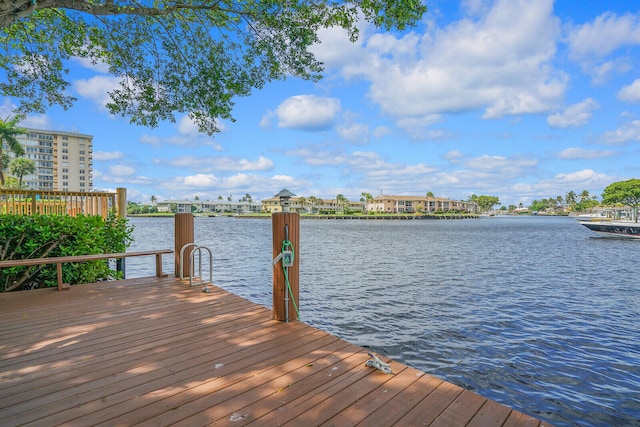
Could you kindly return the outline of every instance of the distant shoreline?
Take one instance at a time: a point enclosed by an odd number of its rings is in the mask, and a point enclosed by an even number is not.
[[[386,214],[364,215],[308,214],[301,214],[300,219],[325,220],[431,220],[454,219],[476,219],[480,218],[480,214]],[[222,213],[220,214],[193,214],[197,217],[227,217],[257,219],[267,219],[271,218],[271,214],[244,214]],[[175,217],[174,213],[153,213],[151,214],[130,214],[126,217],[149,218],[158,218]]]

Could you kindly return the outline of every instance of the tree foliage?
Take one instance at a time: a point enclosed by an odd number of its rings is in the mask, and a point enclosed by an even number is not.
[[[0,260],[5,260],[124,252],[131,242],[132,229],[124,219],[111,215],[105,220],[99,216],[44,216],[3,215],[0,230]],[[40,265],[38,266],[3,268],[0,272],[0,291],[9,291],[26,288],[57,285],[57,273],[55,265]],[[115,272],[110,269],[105,259],[74,264],[66,264],[63,270],[63,280],[70,284],[87,283],[115,277]]]
[[[556,196],[532,201],[529,207],[530,210],[543,212],[546,211],[553,211],[560,208],[566,209],[567,208],[574,212],[583,212],[588,210],[599,204],[597,196],[592,194],[587,190],[583,190],[579,195],[576,192],[572,191],[567,192],[565,196]]]
[[[35,173],[36,169],[35,163],[32,160],[24,158],[15,158],[10,162],[9,167],[9,171],[12,175],[18,179],[18,188],[22,188],[23,178],[26,175]]]
[[[134,215],[138,214],[142,214],[157,213],[158,211],[157,207],[153,205],[135,203],[128,201],[127,204],[127,214]],[[154,197],[156,196],[152,196],[152,198]]]
[[[17,135],[24,134],[27,130],[17,127],[17,123],[21,120],[21,116],[15,116],[12,118],[8,118],[4,120],[0,119],[0,186],[5,186],[5,181],[4,170],[7,166],[6,161],[7,157],[3,151],[3,144],[6,143],[9,148],[16,156],[20,156],[24,155],[24,150],[17,139]]]
[[[307,48],[319,42],[317,34],[321,28],[338,26],[347,30],[352,41],[357,40],[359,20],[364,19],[382,29],[404,29],[417,23],[427,8],[418,0],[354,0],[349,2],[272,0],[268,1],[150,0],[17,0],[0,2],[0,68],[4,73],[0,88],[0,94],[19,99],[21,112],[43,112],[53,104],[68,108],[76,101],[69,92],[68,67],[71,59],[78,58],[97,64],[106,64],[111,74],[119,78],[119,86],[111,92],[107,107],[111,113],[129,117],[132,123],[152,127],[164,120],[175,121],[175,113],[187,113],[208,135],[218,131],[217,119],[233,120],[231,112],[236,97],[249,95],[254,88],[262,88],[266,82],[292,76],[315,80],[320,79],[322,66]]]
[[[477,204],[479,208],[480,212],[487,212],[492,210],[494,206],[500,204],[498,196],[493,196],[481,195],[479,196],[474,194],[469,197],[469,201]]]
[[[336,200],[337,210],[343,213],[344,214],[348,213],[348,207],[349,201],[347,197],[346,198],[343,194],[339,194],[336,196]]]
[[[638,209],[640,205],[640,179],[630,179],[630,180],[615,182],[606,187],[602,195],[602,200],[603,204],[622,204],[630,206],[633,210],[635,221],[638,222]]]

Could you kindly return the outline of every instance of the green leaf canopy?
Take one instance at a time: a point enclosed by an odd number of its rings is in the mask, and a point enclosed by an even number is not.
[[[427,8],[418,0],[357,0],[348,2],[271,0],[267,1],[221,1],[199,0],[170,1],[132,0],[16,0],[0,2],[0,69],[4,75],[0,80],[0,94],[18,99],[20,112],[43,112],[53,104],[68,108],[76,101],[69,93],[68,67],[72,58],[82,58],[96,64],[106,64],[111,74],[119,79],[119,86],[110,93],[108,108],[111,113],[129,117],[132,123],[153,127],[163,120],[175,121],[175,113],[187,113],[199,126],[201,131],[212,134],[218,131],[217,119],[233,120],[231,113],[235,97],[249,95],[254,88],[262,88],[266,82],[293,76],[314,80],[320,79],[322,66],[307,49],[318,41],[317,33],[320,28],[338,26],[347,30],[352,40],[358,37],[357,23],[363,19],[382,29],[404,29],[418,22]]]

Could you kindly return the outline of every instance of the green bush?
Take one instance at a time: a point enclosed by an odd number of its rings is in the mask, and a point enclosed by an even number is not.
[[[128,226],[127,220],[119,218],[112,214],[106,220],[99,216],[38,216],[0,215],[0,260],[8,260],[125,252],[132,240],[132,227]],[[57,286],[57,272],[55,264],[22,267],[3,268],[0,272],[0,290],[4,292],[27,288]],[[79,263],[66,263],[63,268],[63,279],[65,283],[77,284],[117,278],[116,272],[110,269],[106,259]]]

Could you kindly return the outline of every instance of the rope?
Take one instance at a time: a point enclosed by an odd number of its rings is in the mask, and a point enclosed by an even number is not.
[[[285,262],[282,262],[285,279],[287,290],[293,303],[297,316],[298,320],[300,320],[300,315],[298,307],[296,303],[290,283],[288,273],[288,267],[284,267]],[[295,253],[293,245],[290,241],[285,239],[283,240],[281,252],[282,253],[289,248],[292,254],[292,262],[295,257]]]

